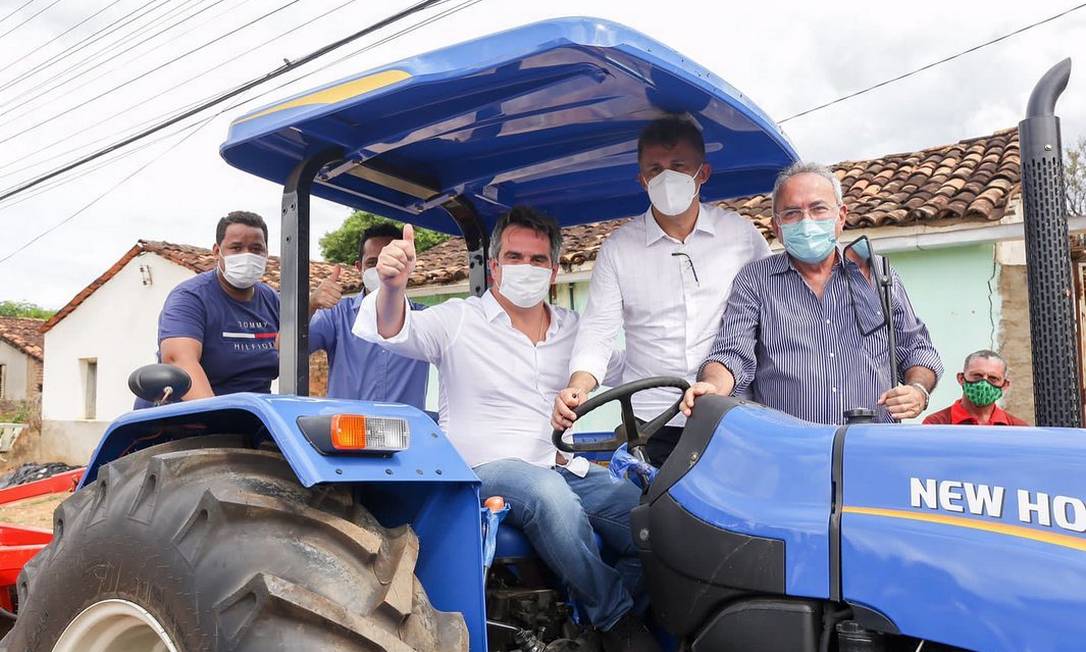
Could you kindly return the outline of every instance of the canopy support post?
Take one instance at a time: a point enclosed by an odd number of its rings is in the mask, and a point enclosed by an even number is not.
[[[306,396],[309,392],[309,299],[310,193],[313,181],[323,167],[343,156],[338,149],[328,149],[302,160],[293,170],[284,185],[281,216],[280,291],[279,394]]]
[[[473,206],[463,196],[458,196],[443,202],[442,206],[457,224],[464,236],[468,254],[469,270],[469,288],[473,296],[481,296],[488,288],[487,270],[489,238],[485,225]]]

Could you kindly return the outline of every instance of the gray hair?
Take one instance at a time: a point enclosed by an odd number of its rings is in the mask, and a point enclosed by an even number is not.
[[[1003,363],[1005,376],[1008,371],[1008,365],[1006,360],[998,353],[992,350],[982,349],[969,354],[966,357],[963,364],[963,371],[968,368],[969,364],[974,360],[980,358],[997,360]]]
[[[798,161],[779,173],[775,181],[772,192],[772,207],[773,215],[776,216],[777,197],[782,186],[790,179],[801,174],[813,174],[821,177],[830,182],[833,188],[836,201],[839,205],[843,205],[843,193],[841,184],[831,169],[819,163]]]
[[[553,218],[528,206],[519,205],[512,208],[498,220],[493,230],[489,245],[489,255],[492,260],[499,260],[501,249],[501,238],[504,231],[508,226],[513,225],[524,227],[546,236],[550,242],[551,265],[558,265],[562,242],[562,237],[560,228]]]

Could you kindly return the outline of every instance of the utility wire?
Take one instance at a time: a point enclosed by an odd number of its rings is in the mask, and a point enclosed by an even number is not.
[[[252,53],[301,29],[308,27],[358,0],[347,0],[342,3],[313,18],[306,18],[303,23],[280,33],[240,53],[234,54],[213,67],[206,69],[200,73],[160,91],[156,92],[154,97],[134,103],[139,106],[157,97],[170,93]],[[117,138],[119,134],[108,134],[97,139],[54,155],[50,155],[36,161],[17,160],[7,164],[0,165],[0,172],[8,168],[18,165],[23,172],[28,167],[40,165],[54,159],[64,157],[87,148],[92,145]],[[124,130],[129,132],[195,106],[204,100],[195,100],[182,107],[173,109],[137,124]],[[118,117],[132,113],[130,108],[125,108],[84,128],[83,131],[88,132]],[[42,153],[60,144],[69,142],[69,137],[63,137],[44,145],[36,148],[36,153]],[[12,176],[19,172],[0,173],[0,179]]]
[[[54,231],[89,209],[105,197],[156,162],[164,157],[195,135],[202,128],[211,122],[214,116],[203,121],[198,127],[172,145],[160,155],[153,158],[142,165],[71,214],[65,218],[46,229],[0,259],[0,264],[5,262],[50,233]]]
[[[171,151],[219,116],[243,105],[254,101],[340,62],[448,16],[481,2],[481,0],[466,0],[460,4],[354,52],[316,70],[311,71],[271,89],[223,108],[202,122],[179,129],[173,135],[195,127],[195,130],[158,157],[126,177],[99,196],[60,222],[34,237],[0,259],[0,264],[7,261],[88,209],[106,195],[125,183],[156,160],[163,158]],[[91,169],[99,169],[169,136],[165,136],[144,144],[132,151],[126,152],[109,161],[96,165]],[[429,6],[438,6],[451,0],[439,0],[433,4],[420,3],[414,7],[414,11],[420,11]],[[369,29],[376,29],[400,19],[394,16],[373,25]],[[62,185],[78,178],[73,176],[55,183],[55,185]],[[25,197],[0,207],[5,208],[25,201]],[[337,44],[333,44],[315,52],[329,52]],[[410,15],[412,8],[408,8],[403,14]],[[36,196],[40,192],[36,192],[31,195]]]
[[[46,11],[62,0],[54,0],[54,1],[42,9],[33,14],[22,22],[0,35],[0,39],[15,31],[26,24],[45,11]]]
[[[205,102],[187,111],[97,151],[19,185],[13,188],[0,192],[0,201],[25,191],[59,175],[79,167],[102,156],[148,136],[239,95],[249,90],[319,58],[356,40],[432,6],[441,0],[422,0],[399,12],[370,25],[365,28],[307,54],[294,61],[287,61],[281,66],[259,77],[252,79]]]
[[[216,0],[213,4],[206,6],[132,45],[95,66],[103,64],[108,61],[119,57],[148,41],[156,38],[221,3],[226,0]],[[90,99],[79,103],[81,107],[109,94],[201,49],[222,38],[239,30],[234,31],[220,37],[175,58],[104,92]],[[20,129],[18,133],[0,141],[2,143],[33,130],[69,112],[65,110],[59,112],[53,116],[26,129]],[[63,82],[40,92],[25,102],[31,102],[67,84],[93,69],[93,67]],[[286,5],[266,14],[238,29],[242,29],[302,0],[292,0]],[[35,109],[27,109],[8,120],[0,126],[5,126]],[[0,107],[13,103],[18,98],[13,98],[0,105]],[[81,88],[87,85],[88,81],[75,88]],[[99,75],[90,81],[96,80],[103,75]]]
[[[782,124],[796,118],[801,117],[907,78],[965,55],[1010,38],[1039,26],[1063,17],[1071,13],[1086,7],[1086,2],[1070,8],[1062,12],[1030,24],[988,41],[895,77],[838,98],[823,104],[800,112],[780,120],[777,124]]]
[[[54,37],[38,48],[28,48],[26,54],[11,62],[5,64],[9,69],[44,48],[58,41],[71,32],[115,5],[123,0],[112,0],[114,1],[100,9],[89,16],[83,19],[60,34]]]
[[[144,4],[96,31],[57,55],[37,66],[21,73],[11,79],[0,84],[0,91],[6,90],[12,86],[50,68],[72,55],[107,37],[114,32],[141,18],[165,4],[170,0],[148,0]],[[53,76],[44,83],[48,83],[57,77]],[[68,74],[64,72],[59,75]],[[142,11],[139,15],[133,16]],[[154,6],[147,9],[150,5]]]
[[[21,5],[10,12],[2,18],[0,18],[0,23],[2,23],[17,13],[30,4],[36,0],[28,0]]]

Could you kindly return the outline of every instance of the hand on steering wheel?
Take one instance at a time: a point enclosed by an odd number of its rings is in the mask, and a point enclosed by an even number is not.
[[[689,387],[689,383],[681,378],[659,376],[644,379],[622,385],[595,396],[578,406],[574,411],[578,419],[602,405],[616,400],[620,402],[622,423],[621,434],[609,440],[583,443],[568,443],[562,440],[565,429],[555,429],[552,434],[552,440],[556,448],[566,453],[613,451],[623,444],[628,442],[631,451],[646,444],[650,438],[680,412],[683,396],[666,410],[646,424],[639,425],[634,415],[631,398],[634,394],[649,389],[665,387],[673,387],[685,392]]]

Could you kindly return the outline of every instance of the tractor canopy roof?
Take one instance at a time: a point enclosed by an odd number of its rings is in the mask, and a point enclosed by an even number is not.
[[[282,184],[299,161],[331,147],[342,151],[342,161],[328,165],[314,183],[312,194],[352,207],[449,233],[460,230],[440,204],[457,195],[467,200],[490,228],[498,216],[515,204],[528,204],[569,225],[635,215],[646,210],[649,200],[637,181],[637,139],[645,124],[667,113],[685,114],[701,128],[714,174],[700,191],[706,202],[767,191],[778,171],[798,157],[776,124],[749,99],[719,77],[671,49],[627,27],[595,18],[564,18],[532,24],[399,61],[250,112],[234,121],[220,153],[232,166]]]

